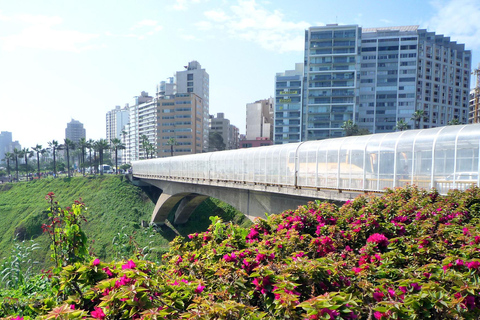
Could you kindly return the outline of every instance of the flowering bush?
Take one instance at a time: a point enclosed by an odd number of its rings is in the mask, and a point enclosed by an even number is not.
[[[126,319],[366,319],[478,319],[480,315],[480,189],[475,188],[462,192],[455,191],[445,196],[408,186],[400,189],[390,190],[380,197],[363,195],[340,207],[327,203],[313,203],[259,220],[248,230],[214,218],[208,231],[174,239],[162,265],[137,259],[107,263],[94,259],[87,263],[78,263],[64,267],[59,276],[59,293],[55,301],[44,299],[35,306],[40,318],[51,318]]]

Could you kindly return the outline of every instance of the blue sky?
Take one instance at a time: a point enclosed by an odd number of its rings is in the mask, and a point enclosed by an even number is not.
[[[245,132],[245,104],[273,96],[275,73],[294,68],[294,63],[303,61],[303,46],[304,30],[310,26],[332,23],[357,24],[362,27],[377,27],[415,25],[449,36],[473,52],[473,65],[480,63],[480,0],[436,0],[432,1],[412,0],[349,0],[335,1],[313,0],[280,0],[276,1],[248,0],[148,0],[141,1],[107,0],[62,1],[50,0],[0,1],[0,131],[12,131],[14,140],[19,140],[23,147],[31,147],[38,143],[45,145],[53,139],[64,141],[66,124],[74,119],[84,123],[88,138],[97,139],[105,137],[105,113],[117,106],[132,102],[132,97],[144,91],[154,94],[156,84],[180,70],[191,60],[198,60],[210,75],[210,113],[224,112],[231,122]]]

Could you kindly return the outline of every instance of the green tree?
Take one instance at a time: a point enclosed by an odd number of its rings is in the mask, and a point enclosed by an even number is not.
[[[142,135],[140,138],[140,143],[145,154],[146,159],[148,159],[148,155],[149,149],[148,151],[150,143],[147,136],[146,135]]]
[[[5,152],[3,161],[5,161],[6,165],[7,175],[10,175],[11,173],[10,165],[10,161],[14,160],[14,156],[13,153],[9,152]]]
[[[453,119],[449,121],[448,121],[447,125],[458,125],[462,124],[458,118],[455,118]]]
[[[54,177],[55,179],[57,175],[56,166],[56,155],[57,151],[62,149],[62,147],[63,146],[59,145],[58,141],[54,140],[48,142],[49,147],[52,152],[53,158],[53,169]]]
[[[174,146],[178,145],[177,144],[177,143],[174,137],[170,137],[168,141],[167,140],[167,145],[170,146],[170,151],[172,157],[174,154]]]
[[[103,175],[103,155],[104,151],[109,149],[109,145],[108,141],[104,139],[97,140],[94,145],[96,146],[95,147],[94,149],[98,152],[99,158],[100,174]]]
[[[40,178],[40,154],[42,151],[43,150],[42,145],[37,144],[34,148],[33,146],[32,149],[36,154],[37,158],[37,176],[39,180]]]
[[[411,120],[414,120],[415,125],[415,129],[419,129],[420,127],[420,123],[423,121],[427,121],[428,119],[428,118],[424,110],[416,110],[412,115]]]
[[[210,132],[209,135],[209,144],[210,150],[214,151],[218,151],[225,150],[226,146],[224,142],[223,137],[217,132]]]
[[[358,126],[351,120],[346,120],[341,127],[345,132],[345,136],[353,136],[358,134]]]
[[[88,147],[88,142],[85,138],[81,138],[78,143],[78,146],[81,151],[81,164],[83,176],[85,176],[85,154],[86,150]]]
[[[95,142],[93,139],[89,139],[87,142],[87,147],[89,150],[89,159],[90,173],[92,173],[92,150],[95,152],[94,150]]]
[[[118,174],[118,150],[121,150],[125,149],[125,146],[120,139],[116,138],[112,139],[111,140],[111,149],[113,149],[115,153],[115,173]]]
[[[24,148],[22,151],[23,157],[24,155],[25,163],[25,173],[26,179],[28,182],[28,158],[34,157],[33,156],[33,151],[29,150],[29,148]]]
[[[75,143],[71,140],[67,138],[65,139],[64,140],[64,145],[63,145],[66,151],[67,167],[67,176],[69,177],[71,176],[70,165],[70,150],[76,149],[75,148]]]
[[[18,174],[19,170],[18,165],[18,158],[22,156],[22,151],[16,148],[14,148],[13,153],[14,158],[15,162],[15,170],[16,174],[15,178],[17,182],[19,181]]]
[[[404,119],[400,119],[397,123],[395,127],[394,126],[395,130],[399,131],[403,131],[408,129],[408,124]]]

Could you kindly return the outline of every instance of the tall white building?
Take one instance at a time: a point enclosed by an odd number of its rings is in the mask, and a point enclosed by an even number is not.
[[[127,130],[127,126],[129,122],[129,107],[127,103],[124,108],[117,106],[112,110],[107,112],[106,117],[106,138],[108,142],[115,138],[120,139],[126,147],[126,142],[128,133]],[[122,164],[126,163],[126,148],[118,152],[118,163]]]
[[[246,140],[255,140],[258,138],[267,138],[273,141],[273,97],[268,99],[260,100],[253,103],[248,103],[246,106]]]
[[[146,135],[150,143],[156,144],[156,136],[155,132],[157,120],[155,102],[153,97],[149,96],[147,92],[142,91],[140,96],[135,96],[133,102],[129,108],[129,123],[126,127],[127,134],[126,139],[126,162],[129,162],[145,158],[146,156],[141,148],[141,142],[140,140],[142,135]]]

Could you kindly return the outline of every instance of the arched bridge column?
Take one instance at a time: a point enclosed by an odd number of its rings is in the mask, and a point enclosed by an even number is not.
[[[180,193],[173,195],[163,192],[160,196],[157,202],[154,210],[152,216],[151,223],[155,223],[158,225],[163,225],[169,214],[172,210],[185,196],[189,195],[189,193]]]
[[[188,193],[179,193],[174,195],[168,194],[164,192],[160,196],[157,202],[152,216],[151,223],[154,223],[158,225],[163,225],[168,216],[174,207],[178,205],[177,210],[176,208],[174,223],[177,224],[181,224],[186,223],[191,215],[195,210],[208,196],[196,194]]]
[[[191,215],[195,210],[202,202],[208,198],[208,196],[202,195],[193,194],[183,198],[176,211],[175,215],[174,224],[183,224],[187,222]]]

